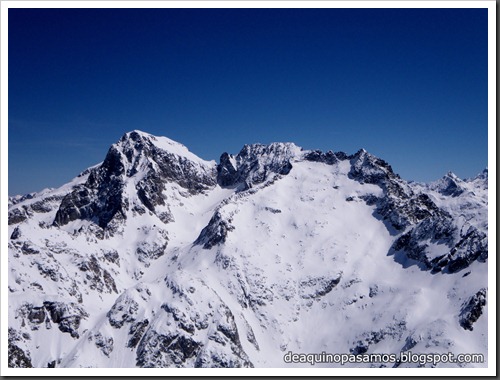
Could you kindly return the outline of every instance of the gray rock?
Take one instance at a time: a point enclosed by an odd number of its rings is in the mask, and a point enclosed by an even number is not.
[[[485,288],[482,288],[475,294],[466,301],[462,306],[459,317],[459,322],[462,327],[466,330],[473,331],[473,325],[479,318],[483,314],[483,309],[486,305],[486,298],[487,292]]]

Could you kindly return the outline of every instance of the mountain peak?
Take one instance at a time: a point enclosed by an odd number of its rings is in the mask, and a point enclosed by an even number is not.
[[[371,183],[373,184],[380,183],[390,178],[398,176],[393,171],[392,167],[385,161],[371,154],[364,149],[359,149],[354,155],[350,156],[351,160],[352,168],[349,174],[351,178],[358,180],[365,183]]]
[[[166,196],[164,192],[169,184],[175,184],[193,194],[202,192],[215,186],[215,162],[207,162],[192,153],[183,145],[165,137],[157,137],[138,130],[134,130],[123,135],[121,139],[110,147],[103,163],[91,171],[86,182],[64,197],[53,224],[61,226],[78,219],[95,220],[100,227],[105,228],[112,220],[125,220],[132,206],[142,210],[143,206],[165,223],[171,219],[167,212],[158,212],[158,208],[165,205]]]
[[[471,180],[488,180],[488,168],[486,168],[474,178]]]
[[[136,129],[125,133],[121,138],[120,140],[124,140],[122,141],[128,140],[130,139],[135,140],[139,139],[143,137],[151,137],[152,135],[146,132]]]
[[[446,177],[456,181],[457,180],[461,181],[461,180],[456,174],[451,171],[448,171],[446,175],[444,176]]]
[[[170,153],[197,163],[207,164],[208,162],[200,158],[196,155],[189,151],[187,147],[182,144],[167,137],[159,136],[155,136],[139,130],[134,130],[124,134],[116,145],[124,149],[130,163],[134,154],[141,153],[146,148],[149,150],[156,149]]]
[[[446,196],[456,197],[462,194],[465,190],[463,185],[464,181],[454,174],[454,173],[450,171],[440,179],[430,184],[430,188],[437,191],[442,194]]]
[[[242,189],[247,189],[251,187],[255,184],[263,183],[273,175],[285,175],[289,173],[292,167],[292,161],[296,158],[300,157],[302,150],[301,148],[292,143],[275,143],[277,142],[266,145],[258,143],[249,145],[245,144],[236,157],[225,153],[221,156],[220,163],[217,167],[219,185],[226,187],[230,187],[243,184]]]

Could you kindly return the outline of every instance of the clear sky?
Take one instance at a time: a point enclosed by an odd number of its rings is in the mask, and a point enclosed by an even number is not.
[[[247,143],[293,142],[306,149],[342,151],[353,153],[362,148],[388,161],[396,172],[407,180],[432,181],[451,171],[463,178],[474,176],[487,166],[487,9],[107,9],[8,9],[9,117],[9,196],[63,185],[88,167],[103,161],[109,147],[127,131],[138,129],[178,141],[202,158],[218,160],[222,152],[236,153]]]

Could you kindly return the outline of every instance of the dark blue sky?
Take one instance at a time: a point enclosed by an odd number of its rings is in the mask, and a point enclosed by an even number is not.
[[[180,141],[201,158],[218,160],[221,152],[237,153],[245,143],[291,141],[304,148],[353,152],[363,148],[388,161],[396,172],[408,180],[426,181],[435,180],[451,170],[461,177],[472,177],[487,166],[487,9],[103,9],[9,9],[9,127],[9,195],[24,193],[62,185],[86,168],[103,160],[109,146],[129,130],[138,129]]]

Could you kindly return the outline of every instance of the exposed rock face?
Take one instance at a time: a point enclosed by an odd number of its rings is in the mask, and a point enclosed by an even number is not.
[[[19,208],[17,208],[11,211],[9,209],[8,224],[11,225],[21,223],[27,219],[27,214],[25,209]]]
[[[29,336],[23,337],[20,333],[13,329],[9,327],[8,338],[8,366],[16,368],[32,368],[33,366],[31,360],[30,354],[19,347],[19,342],[22,342],[27,339],[29,340]]]
[[[74,339],[79,337],[78,329],[80,325],[81,319],[88,317],[88,314],[80,307],[74,304],[67,304],[56,302],[44,301],[44,307],[47,311],[51,319],[54,323],[58,324],[59,330],[65,333],[69,333]]]
[[[364,197],[365,201],[370,205],[375,204],[377,214],[381,216],[390,226],[400,232],[410,225],[417,223],[432,216],[437,213],[441,212],[438,208],[426,194],[415,194],[411,188],[397,175],[393,171],[390,165],[383,160],[371,155],[364,150],[360,150],[354,155],[350,157],[351,169],[349,173],[349,177],[361,183],[374,184],[380,187],[383,191],[383,197],[377,197],[369,195]]]
[[[149,324],[149,323],[148,319],[146,319],[135,323],[130,327],[129,334],[131,337],[127,343],[127,347],[131,348],[135,348],[141,339],[144,334],[145,331]]]
[[[58,206],[63,197],[62,195],[52,195],[48,196],[38,195],[37,192],[20,197],[14,198],[9,198],[9,204],[14,205],[34,199],[40,199],[17,208],[9,209],[8,220],[8,225],[18,224],[28,219],[37,213],[48,213]]]
[[[126,323],[130,323],[135,321],[137,316],[137,312],[139,308],[139,304],[132,298],[126,294],[120,296],[107,315],[110,325],[116,328],[120,328]]]
[[[150,329],[146,334],[139,347],[137,353],[138,353],[137,366],[145,368],[158,368],[179,366],[197,357],[200,346],[200,343],[184,335],[177,334],[171,335],[161,335]]]
[[[466,330],[473,331],[473,325],[479,318],[483,314],[483,309],[486,304],[486,298],[487,292],[484,288],[479,290],[476,294],[469,298],[468,301],[464,302],[463,306],[460,312],[460,325]]]
[[[453,218],[446,210],[439,208],[427,194],[422,192],[417,193],[395,174],[387,163],[362,150],[351,157],[351,169],[349,173],[350,177],[362,183],[368,183],[378,185],[383,191],[383,197],[376,197],[371,195],[362,197],[370,205],[376,205],[376,213],[392,227],[397,231],[407,231],[398,238],[394,243],[392,251],[397,261],[407,265],[407,259],[413,260],[423,269],[430,270],[434,273],[443,272],[453,273],[466,268],[475,260],[484,261],[487,257],[487,236],[471,225],[466,233],[460,230]],[[448,174],[438,187],[435,183],[431,188],[438,190],[440,194],[451,197],[456,197],[464,192],[455,186],[459,179],[452,174]],[[444,246],[447,252],[436,256],[429,252],[429,246]],[[450,191],[450,185],[454,190]]]
[[[289,173],[292,168],[292,159],[295,155],[298,149],[294,144],[288,143],[274,143],[269,145],[255,144],[249,145],[245,145],[236,157],[224,152],[220,159],[220,163],[217,167],[217,181],[220,186],[227,187],[241,185],[243,190],[250,188],[254,185],[262,183],[273,174],[285,175]]]
[[[210,249],[213,247],[224,243],[226,239],[228,232],[235,228],[231,225],[231,219],[225,219],[220,212],[216,212],[208,224],[201,232],[199,236],[195,241],[194,244],[198,245],[202,245],[204,249]]]
[[[437,181],[431,184],[431,188],[436,191],[445,196],[453,197],[454,198],[459,196],[465,192],[466,188],[464,185],[464,181],[459,178],[453,173],[449,171],[444,177]],[[487,177],[487,169],[486,171],[486,179]]]
[[[64,333],[68,333],[74,338],[79,338],[78,330],[79,330],[81,320],[89,316],[87,312],[81,307],[73,303],[65,304],[67,303],[48,301],[44,301],[42,306],[36,306],[29,304],[25,304],[17,310],[18,316],[19,317],[27,320],[31,330],[38,330],[42,325],[47,329],[51,329],[51,323],[57,324],[60,331]]]
[[[130,132],[122,137],[119,144],[123,146],[123,153],[127,159],[127,176],[132,176],[146,168],[148,175],[147,179],[141,182],[139,188],[147,189],[148,185],[152,191],[155,185],[162,187],[165,182],[175,182],[192,193],[198,193],[211,189],[215,184],[215,172],[213,167],[208,168],[204,167],[177,153],[170,152],[162,146],[156,145],[157,137],[136,132]],[[153,204],[160,204],[164,199],[155,199],[157,190],[150,201]]]
[[[341,274],[337,278],[329,278],[324,276],[317,278],[308,278],[301,281],[299,285],[300,293],[301,298],[306,299],[316,299],[324,296],[333,290],[339,283],[341,279]]]
[[[375,345],[387,338],[396,338],[400,339],[404,334],[406,330],[406,321],[400,321],[391,324],[377,331],[364,332],[356,342],[354,347],[350,349],[350,352],[355,355],[365,354],[369,349],[371,345]]]
[[[65,197],[62,201],[54,221],[54,225],[61,226],[78,219],[90,220],[94,220],[101,228],[105,228],[115,216],[118,213],[117,217],[125,217],[125,213],[126,203],[122,196],[122,192],[124,184],[123,176],[125,169],[120,150],[116,146],[112,146],[108,152],[102,165],[91,172],[86,183],[78,187]]]
[[[385,161],[370,154],[363,149],[361,149],[355,154],[349,157],[351,165],[351,169],[349,173],[349,177],[363,183],[376,184],[382,184],[388,180],[396,178],[391,166]]]
[[[86,273],[85,276],[86,280],[88,280],[90,284],[90,289],[97,289],[100,293],[105,292],[110,293],[112,292],[117,293],[116,284],[113,277],[107,270],[102,268],[98,260],[95,256],[91,256],[90,260],[79,262],[78,268],[82,271]]]
[[[118,143],[111,146],[103,163],[89,172],[87,182],[77,187],[69,194],[64,197],[54,220],[54,225],[61,226],[75,220],[85,220],[94,221],[103,229],[107,227],[112,220],[120,221],[127,217],[127,212],[134,200],[130,196],[137,197],[141,204],[152,213],[157,214],[156,206],[166,206],[166,197],[164,193],[166,183],[173,181],[193,195],[213,188],[216,184],[215,173],[215,168],[205,167],[196,163],[177,153],[173,153],[156,144],[156,137],[135,131],[124,135]],[[124,187],[132,181],[135,185],[136,194],[124,195]],[[173,219],[168,212],[160,212],[156,215],[166,224]],[[12,220],[19,220],[23,215],[13,215]]]
[[[113,345],[114,341],[112,337],[105,337],[100,333],[99,332],[94,334],[94,335],[90,337],[90,340],[94,340],[96,347],[98,347],[101,351],[108,358],[113,350]]]
[[[457,237],[459,232],[452,222],[450,217],[446,218],[430,218],[421,223],[407,233],[397,239],[393,247],[395,251],[402,251],[410,258],[422,264],[424,269],[430,270],[434,273],[442,271],[449,273],[454,273],[466,268],[476,260],[483,262],[487,259],[488,254],[487,241],[487,236],[483,233],[471,226],[466,233]],[[429,257],[428,248],[430,244],[444,246],[446,253],[433,257]]]
[[[329,151],[325,153],[319,150],[315,150],[307,153],[304,155],[304,159],[310,161],[315,162],[319,162],[324,163],[328,165],[333,165],[341,161],[348,159],[348,155],[343,152],[335,152]]]

